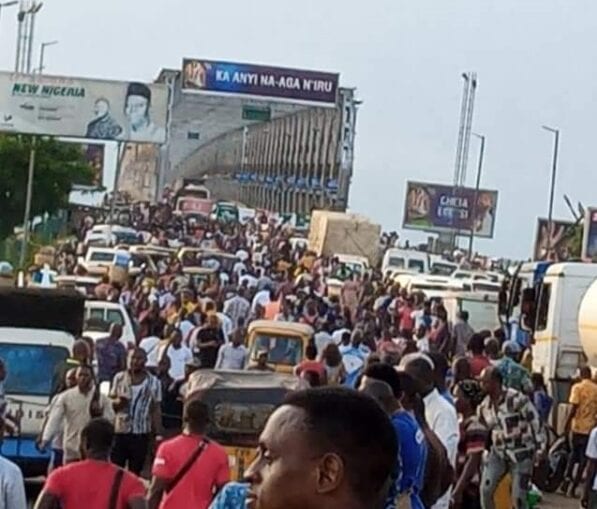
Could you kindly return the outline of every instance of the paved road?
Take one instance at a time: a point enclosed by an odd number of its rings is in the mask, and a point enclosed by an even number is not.
[[[542,509],[577,509],[581,506],[578,499],[570,499],[560,495],[551,494],[545,497],[545,500],[538,506]]]

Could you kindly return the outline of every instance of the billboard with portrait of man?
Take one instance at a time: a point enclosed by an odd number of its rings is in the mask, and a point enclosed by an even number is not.
[[[407,188],[403,224],[403,228],[438,233],[458,232],[463,235],[468,235],[473,231],[476,236],[482,238],[492,238],[494,233],[498,192],[491,190],[456,187],[447,185],[413,182],[407,182]]]
[[[168,87],[162,84],[147,84],[139,82],[123,82],[43,75],[30,75],[5,72],[0,72],[0,132],[58,136],[157,144],[165,144],[168,102]]]
[[[537,223],[533,259],[537,261],[565,262],[575,259],[579,259],[581,252],[580,239],[582,227],[581,223],[562,220],[552,220],[550,225],[549,219],[543,218],[538,218]]]

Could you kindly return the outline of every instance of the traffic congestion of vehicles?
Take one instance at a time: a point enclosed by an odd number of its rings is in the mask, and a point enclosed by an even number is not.
[[[178,373],[172,372],[175,391],[163,411],[170,426],[179,426],[182,401],[194,394],[209,406],[214,418],[209,434],[226,447],[232,478],[240,479],[254,458],[258,432],[286,393],[315,382],[296,375],[313,362],[313,346],[320,348],[318,363],[335,356],[325,345],[336,345],[341,365],[325,368],[326,383],[359,379],[373,350],[399,352],[411,348],[436,351],[456,360],[457,329],[463,324],[486,338],[507,334],[521,345],[533,334],[533,371],[541,373],[554,400],[553,423],[555,429],[566,413],[569,390],[577,371],[593,353],[592,291],[597,272],[591,264],[556,264],[539,268],[520,264],[500,273],[492,264],[456,256],[443,256],[385,243],[379,226],[359,215],[314,210],[308,232],[293,227],[293,219],[262,210],[248,211],[242,204],[215,201],[210,213],[177,211],[181,199],[213,199],[199,186],[189,184],[176,194],[171,214],[164,213],[168,227],[136,224],[135,204],[131,205],[128,225],[91,225],[79,239],[68,239],[52,252],[47,248],[27,272],[6,279],[17,303],[20,291],[73,298],[69,316],[77,315],[76,329],[65,331],[63,324],[46,323],[43,335],[33,334],[37,321],[13,324],[9,320],[0,335],[0,356],[7,364],[10,382],[6,386],[9,413],[16,422],[14,437],[4,443],[2,453],[14,461],[29,475],[38,475],[46,469],[51,455],[36,445],[44,431],[46,410],[61,365],[69,360],[75,339],[83,336],[95,348],[118,330],[117,338],[124,352],[142,348],[156,377],[173,344],[171,330],[178,330],[192,361],[184,361]],[[221,335],[220,351],[236,340],[245,353],[234,369],[202,370],[207,355],[200,339],[210,326],[209,314],[216,316]],[[34,357],[39,388],[28,389],[28,374],[15,360],[16,347]],[[414,324],[429,305],[431,327],[419,330],[402,330],[404,309],[412,310]],[[246,299],[248,307],[242,327],[232,321],[229,301]],[[562,469],[556,461],[539,485],[547,491],[558,485]],[[358,329],[376,331],[373,337],[353,351],[350,345]],[[497,508],[509,504],[509,476],[495,493]],[[448,333],[446,344],[438,341],[442,320]],[[101,370],[101,355],[91,362],[97,377]],[[103,395],[110,395],[110,382],[100,385]],[[374,286],[368,300],[363,301],[368,282]],[[383,347],[384,335],[390,335],[392,347]],[[560,447],[553,454],[561,462],[564,455]],[[381,326],[384,319],[401,326]],[[370,305],[372,314],[358,310]],[[357,329],[346,328],[356,319]],[[579,320],[578,308],[586,310]],[[175,355],[168,363],[179,362]],[[323,305],[327,314],[319,315]]]

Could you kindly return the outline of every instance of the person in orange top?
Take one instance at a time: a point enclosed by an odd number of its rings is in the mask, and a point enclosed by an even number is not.
[[[280,312],[281,304],[279,298],[275,300],[271,300],[265,305],[264,318],[267,320],[274,320]]]
[[[591,431],[597,424],[597,384],[591,380],[591,370],[590,366],[583,366],[580,371],[581,381],[572,386],[569,402],[572,406],[566,425],[566,431],[571,433],[571,452],[565,474],[565,479],[560,489],[571,497],[575,495],[585,468],[587,443]],[[573,478],[574,467],[578,462],[578,467]]]

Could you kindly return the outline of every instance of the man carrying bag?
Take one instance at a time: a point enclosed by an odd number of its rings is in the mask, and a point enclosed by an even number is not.
[[[182,434],[161,444],[157,452],[152,471],[153,476],[148,497],[148,509],[207,509],[215,495],[230,478],[227,454],[222,446],[206,438],[205,433],[209,420],[209,409],[201,400],[193,399],[186,402],[183,413],[184,429]]]

